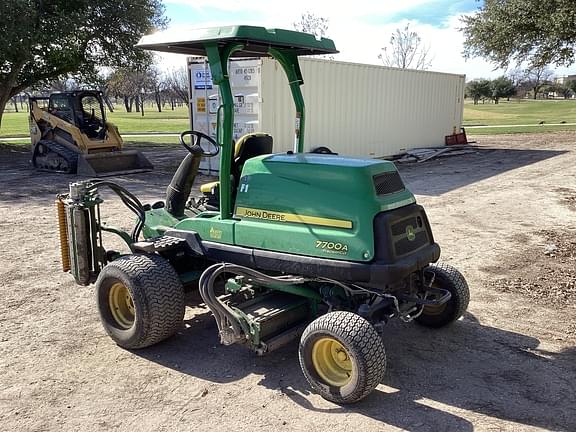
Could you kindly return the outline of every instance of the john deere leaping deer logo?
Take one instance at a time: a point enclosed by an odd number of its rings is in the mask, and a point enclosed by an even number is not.
[[[209,231],[209,235],[211,238],[220,240],[222,237],[222,230],[215,229],[214,227],[211,227]]]
[[[412,225],[408,225],[405,230],[407,238],[409,241],[413,241],[416,237],[416,235],[414,229]]]

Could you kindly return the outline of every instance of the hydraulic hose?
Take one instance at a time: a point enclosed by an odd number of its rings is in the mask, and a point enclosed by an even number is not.
[[[115,183],[107,181],[94,181],[90,187],[91,190],[101,186],[107,186],[118,195],[124,204],[133,212],[137,215],[138,221],[133,230],[131,236],[133,241],[137,242],[141,231],[145,222],[145,211],[143,206],[139,199],[125,188]]]
[[[242,325],[231,308],[216,297],[214,290],[214,284],[218,276],[224,273],[234,274],[240,276],[244,276],[248,282],[252,282],[262,284],[284,284],[289,285],[305,283],[308,279],[302,277],[292,276],[288,275],[273,277],[249,268],[237,265],[225,263],[219,263],[211,266],[206,269],[201,276],[199,282],[199,292],[204,302],[214,315],[222,341],[225,341],[224,336],[228,328],[232,328],[235,341],[243,340],[243,336]]]

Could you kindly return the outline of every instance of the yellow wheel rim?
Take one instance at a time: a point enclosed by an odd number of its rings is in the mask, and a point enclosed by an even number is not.
[[[318,375],[328,384],[332,386],[340,387],[344,386],[350,382],[352,376],[353,364],[351,357],[345,347],[337,340],[329,337],[325,337],[316,341],[312,348],[312,363]]]
[[[445,303],[441,305],[428,305],[424,306],[423,314],[427,315],[428,316],[432,316],[441,315],[444,311],[446,308],[446,303]]]
[[[424,314],[428,316],[435,316],[440,315],[445,311],[447,304],[448,303],[443,303],[445,304],[437,305],[428,305],[424,306],[423,313]],[[439,288],[439,284],[435,281],[432,285],[432,287],[437,288]]]
[[[124,284],[118,282],[113,284],[109,292],[108,300],[109,304],[109,308],[113,318],[120,327],[126,329],[131,328],[134,323],[135,315],[135,309],[133,301],[129,291]]]

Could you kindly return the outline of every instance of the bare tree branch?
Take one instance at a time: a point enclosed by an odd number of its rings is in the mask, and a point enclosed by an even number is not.
[[[405,69],[409,68],[423,70],[428,69],[431,65],[430,47],[425,45],[417,32],[410,30],[408,23],[403,30],[397,29],[392,35],[389,42],[389,46],[382,48],[382,52],[377,57],[387,66]]]

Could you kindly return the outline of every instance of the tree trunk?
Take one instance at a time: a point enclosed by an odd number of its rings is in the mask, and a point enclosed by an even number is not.
[[[20,112],[18,110],[17,99],[15,96],[13,99],[12,97],[13,106],[14,104],[15,111],[16,113]]]
[[[10,99],[10,94],[11,88],[0,86],[0,128],[1,130],[2,117],[7,104]]]
[[[7,104],[11,98],[11,97],[15,96],[20,92],[26,88],[18,85],[17,80],[18,75],[22,69],[24,62],[23,60],[19,63],[13,65],[11,69],[0,84],[0,128],[3,114]]]
[[[159,114],[161,111],[162,113],[161,98],[159,94],[160,93],[156,93],[155,95],[155,99],[157,106]]]
[[[141,97],[137,96],[135,98],[135,111],[139,113],[140,111],[140,98]]]
[[[129,100],[128,96],[123,96],[125,108],[127,113],[131,112],[131,104]]]
[[[111,113],[114,112],[114,107],[110,100],[110,98],[106,95],[103,96],[104,101],[108,108]]]

